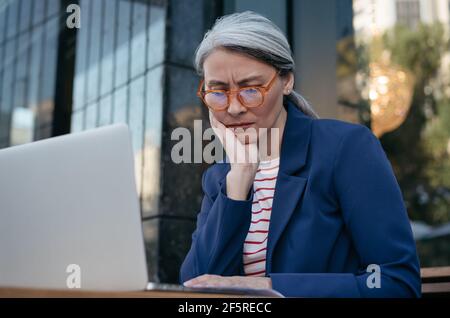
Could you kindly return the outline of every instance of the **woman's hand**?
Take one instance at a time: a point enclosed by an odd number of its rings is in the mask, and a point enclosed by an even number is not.
[[[249,191],[252,185],[259,163],[258,150],[257,143],[242,143],[232,129],[228,128],[214,117],[213,112],[209,112],[210,123],[216,135],[219,139],[230,161],[231,169],[227,176],[227,196],[232,199],[237,200],[246,200]]]
[[[272,289],[271,279],[267,277],[257,277],[235,276],[225,276],[213,275],[205,274],[207,275],[202,275],[190,280],[185,282],[183,286],[196,288],[205,287],[237,287],[259,289]]]

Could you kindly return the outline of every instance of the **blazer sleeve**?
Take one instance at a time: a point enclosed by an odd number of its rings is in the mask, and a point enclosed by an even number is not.
[[[197,217],[197,225],[196,229],[192,235],[192,242],[191,247],[180,269],[180,281],[181,283],[203,274],[213,274],[225,276],[242,275],[242,255],[243,243],[246,237],[251,218],[252,192],[250,192],[248,200],[234,200],[227,197],[226,192],[226,175],[217,183],[218,179],[211,175],[213,171],[211,166],[203,175],[202,180],[202,186],[204,194],[200,211]]]
[[[421,293],[420,268],[410,224],[399,187],[389,162],[378,140],[369,129],[361,125],[354,125],[341,140],[334,163],[333,180],[336,194],[346,228],[349,232],[360,261],[360,267],[358,273],[301,273],[285,274],[281,273],[271,274],[273,288],[288,296],[327,297],[420,297]],[[373,279],[373,272],[367,270],[370,264],[378,265],[380,270],[380,288],[367,283]]]

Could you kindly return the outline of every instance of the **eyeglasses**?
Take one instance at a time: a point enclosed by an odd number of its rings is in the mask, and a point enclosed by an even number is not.
[[[203,101],[206,106],[215,111],[221,111],[225,110],[229,107],[231,95],[234,93],[237,93],[237,97],[239,101],[244,107],[249,108],[253,108],[261,106],[263,104],[265,96],[272,86],[279,72],[277,72],[266,86],[251,86],[243,87],[237,90],[202,90],[204,80],[201,81],[198,89],[197,94]]]

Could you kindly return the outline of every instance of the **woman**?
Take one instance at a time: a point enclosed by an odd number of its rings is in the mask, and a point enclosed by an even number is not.
[[[286,296],[317,297],[420,297],[420,271],[415,245],[401,193],[389,163],[377,138],[365,126],[334,120],[318,119],[308,102],[293,90],[294,80],[294,63],[288,42],[280,30],[269,20],[251,11],[222,17],[205,36],[196,53],[195,65],[203,80],[198,92],[210,110],[210,121],[226,152],[230,163],[216,163],[204,173],[202,185],[205,193],[192,240],[192,246],[181,267],[181,281],[187,287],[231,287],[272,288]],[[269,142],[270,153],[261,152],[261,138]],[[259,155],[257,160],[238,160],[255,151]],[[253,129],[257,134],[247,135],[247,131]]]

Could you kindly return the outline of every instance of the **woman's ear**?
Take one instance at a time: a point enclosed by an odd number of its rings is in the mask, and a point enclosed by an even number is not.
[[[292,92],[294,84],[294,74],[291,72],[290,72],[284,76],[283,81],[284,86],[283,89],[283,93],[284,95],[288,95]]]

